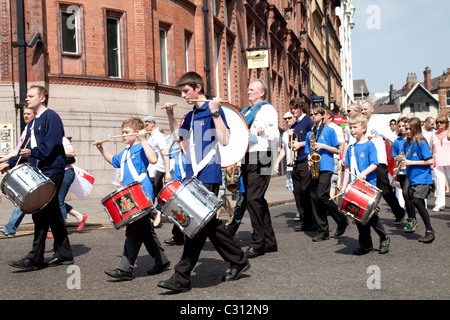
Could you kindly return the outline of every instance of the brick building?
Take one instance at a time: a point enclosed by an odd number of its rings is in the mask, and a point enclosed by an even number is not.
[[[264,0],[155,0],[97,0],[0,0],[1,12],[1,35],[0,112],[1,122],[14,124],[16,138],[21,133],[20,108],[24,103],[26,88],[33,84],[45,85],[50,91],[49,107],[58,112],[64,123],[66,135],[71,137],[77,154],[77,165],[95,176],[96,182],[91,197],[103,197],[116,188],[111,185],[113,170],[99,154],[91,142],[119,133],[122,121],[131,116],[154,115],[160,128],[168,129],[167,117],[161,107],[165,102],[177,102],[176,116],[180,119],[190,110],[175,87],[176,80],[187,71],[196,71],[204,77],[207,94],[228,100],[240,109],[248,105],[246,87],[251,79],[261,78],[269,83],[269,101],[278,109],[280,130],[284,130],[283,114],[287,111],[290,99],[300,95],[310,102],[312,95],[324,95],[327,106],[331,100],[339,105],[341,89],[340,68],[339,19],[333,11],[340,1],[310,0],[293,1],[289,0],[268,1]],[[247,55],[256,49],[268,50],[268,67],[249,69]],[[114,153],[124,148],[121,140],[107,143],[107,149]],[[34,35],[39,41],[30,43]]]

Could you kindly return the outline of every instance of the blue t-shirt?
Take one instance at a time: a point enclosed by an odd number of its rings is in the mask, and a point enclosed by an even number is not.
[[[302,142],[306,140],[306,136],[307,134],[311,129],[314,124],[314,123],[308,115],[305,115],[303,119],[302,120],[295,123],[291,126],[291,129],[293,129],[297,136],[297,140],[298,142]],[[307,155],[305,152],[305,147],[301,147],[297,152],[297,157],[295,163],[301,163],[307,160]]]
[[[130,148],[126,148],[117,155],[113,156],[112,163],[115,168],[120,168],[122,165],[124,169],[122,185],[125,186],[136,181],[132,175],[129,169],[126,158],[122,164],[122,158],[125,151],[127,153],[129,149],[131,161],[135,168],[138,175],[146,171],[149,165],[149,162],[146,155],[141,143],[138,143]],[[141,183],[147,196],[152,199],[155,197],[152,184],[149,176],[147,172],[146,176],[141,182]]]
[[[394,158],[398,156],[399,155],[404,155],[408,152],[405,149],[406,139],[399,137],[394,142],[392,150],[392,157]],[[399,175],[403,175],[406,173],[401,173],[401,172],[397,174]]]
[[[316,130],[316,142],[319,143],[325,144],[332,147],[339,147],[339,142],[338,142],[336,133],[333,129],[328,126],[324,125],[322,131],[318,137],[319,129]],[[322,158],[319,162],[319,171],[330,171],[334,172],[334,153],[330,152],[322,148],[318,150],[318,152]],[[311,138],[312,130],[306,134],[305,153],[307,154],[311,153],[310,147],[311,143]]]
[[[415,165],[412,166],[406,166],[406,172],[410,185],[423,184],[432,184],[431,165],[423,165],[419,166]],[[406,159],[414,161],[426,160],[432,157],[431,151],[427,141],[424,140],[419,143],[416,140],[414,143],[411,150],[406,158]],[[406,150],[410,149],[411,143],[406,142],[405,147]]]
[[[363,143],[356,143],[349,146],[345,159],[345,164],[351,169],[348,171],[352,172],[351,160],[352,150],[354,147],[354,153],[358,170],[360,172],[365,171],[371,164],[379,165],[378,160],[376,147],[372,141],[369,140]],[[373,185],[376,185],[377,181],[375,170],[366,176],[366,181]]]
[[[209,107],[209,102],[205,102],[200,108],[195,108],[186,115],[180,126],[179,130],[180,140],[188,140],[190,137],[190,133],[192,118],[193,117],[193,141],[190,141],[190,144],[194,143],[195,147],[195,152],[196,162],[199,163],[209,152],[215,145],[216,136],[214,122]],[[217,149],[216,153],[208,163],[197,175],[197,179],[203,183],[218,184],[222,184],[222,175],[220,154]],[[186,180],[194,175],[190,151],[188,150],[185,156],[185,160]],[[219,111],[227,129],[229,129],[224,112],[221,107]]]

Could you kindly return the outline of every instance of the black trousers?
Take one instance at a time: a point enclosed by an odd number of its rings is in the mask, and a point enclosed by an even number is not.
[[[250,217],[252,226],[252,243],[249,245],[258,251],[263,252],[268,249],[276,247],[277,243],[274,230],[272,226],[271,218],[268,204],[265,198],[265,194],[269,185],[271,176],[271,156],[270,152],[254,152],[247,153],[244,164],[242,164],[242,174],[245,191],[244,197]]]
[[[373,248],[373,245],[371,235],[371,228],[373,228],[380,238],[380,242],[386,240],[388,237],[387,233],[381,223],[378,215],[374,214],[365,226],[357,222],[356,224],[359,232],[359,242],[360,246],[364,249]]]
[[[124,245],[123,255],[118,268],[123,271],[132,271],[142,245],[143,243],[149,254],[154,260],[154,265],[159,266],[168,262],[168,259],[160,242],[156,234],[148,213],[147,215],[131,223],[126,226],[126,239]]]
[[[329,228],[327,216],[327,212],[334,219],[337,224],[341,224],[347,219],[345,215],[340,212],[335,202],[330,199],[330,195],[331,179],[333,172],[329,171],[320,171],[318,179],[311,179],[311,203],[313,215],[318,227],[318,232],[324,234],[329,234]]]
[[[383,198],[392,210],[395,217],[399,219],[403,218],[405,214],[405,210],[400,206],[394,190],[393,189],[389,181],[388,174],[388,169],[386,164],[380,164],[375,171],[377,178],[377,187],[382,190],[382,194]]]
[[[32,249],[26,257],[31,261],[37,264],[42,263],[44,259],[45,245],[49,228],[51,228],[54,238],[54,242],[53,246],[54,252],[54,256],[65,260],[69,260],[73,259],[71,247],[68,236],[68,234],[60,208],[58,195],[64,178],[64,173],[58,174],[46,175],[55,185],[56,190],[55,194],[48,204],[41,210],[32,214],[32,219],[35,225]]]
[[[311,200],[310,190],[311,184],[311,176],[307,161],[300,163],[296,163],[296,166],[293,168],[292,175],[294,190],[293,192],[297,209],[299,213],[302,223],[309,225],[314,222],[314,218],[312,213]]]
[[[226,228],[222,220],[213,217],[199,232],[193,239],[186,236],[183,253],[181,259],[174,268],[176,272],[172,275],[171,279],[179,282],[183,285],[189,287],[191,283],[190,278],[191,273],[197,263],[199,256],[208,237],[219,254],[225,261],[230,262],[230,268],[234,266],[243,267],[248,264],[248,260],[242,250],[234,241],[232,236]],[[204,184],[205,187],[216,195],[218,194],[220,184]]]

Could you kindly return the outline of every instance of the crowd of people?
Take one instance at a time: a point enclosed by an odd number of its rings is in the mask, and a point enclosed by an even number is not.
[[[190,291],[191,283],[190,277],[205,243],[208,238],[222,258],[230,264],[229,272],[223,277],[223,281],[235,281],[250,268],[250,259],[278,251],[278,245],[265,195],[272,175],[279,171],[279,167],[285,156],[287,165],[286,189],[293,194],[300,224],[295,227],[296,231],[317,231],[312,241],[319,242],[330,239],[328,216],[335,220],[337,226],[334,236],[341,237],[349,224],[348,215],[342,213],[337,201],[357,180],[379,191],[391,210],[395,224],[402,224],[406,215],[405,232],[415,232],[419,224],[416,214],[416,209],[425,227],[425,235],[418,240],[424,243],[432,243],[436,236],[430,221],[426,201],[431,192],[435,192],[436,200],[434,211],[445,210],[445,193],[449,191],[450,165],[450,136],[447,117],[428,118],[423,122],[415,117],[394,119],[387,123],[375,113],[371,103],[353,104],[347,107],[348,123],[344,129],[334,124],[330,110],[322,107],[311,107],[301,98],[292,99],[284,116],[288,129],[282,134],[281,150],[278,154],[280,133],[277,123],[278,115],[276,109],[265,99],[268,89],[264,81],[258,79],[250,82],[247,90],[250,106],[240,111],[249,129],[249,143],[246,155],[236,165],[240,167],[238,197],[233,215],[227,223],[215,216],[206,223],[194,237],[188,237],[174,224],[172,231],[173,237],[164,241],[165,245],[183,245],[183,252],[170,279],[158,282],[159,287],[176,292]],[[158,274],[168,269],[171,264],[155,230],[160,224],[161,207],[158,203],[158,196],[165,184],[174,179],[184,182],[193,177],[217,197],[224,182],[218,145],[226,146],[230,139],[230,128],[219,97],[206,99],[202,77],[194,72],[188,72],[178,79],[177,85],[183,98],[193,107],[179,123],[175,117],[172,102],[164,105],[170,128],[170,135],[159,129],[153,116],[128,118],[122,124],[123,140],[127,147],[115,155],[106,150],[101,140],[94,143],[107,162],[119,170],[119,181],[122,187],[139,180],[146,195],[155,205],[149,214],[127,225],[122,256],[117,268],[105,270],[106,275],[123,280],[132,280],[134,264],[143,243],[153,260],[148,275]],[[64,128],[58,115],[47,107],[48,93],[43,87],[32,86],[27,93],[27,105],[33,112],[18,149],[0,167],[2,173],[22,162],[33,162],[53,182],[60,197],[55,197],[41,210],[33,215],[35,231],[32,249],[23,259],[9,263],[11,267],[33,270],[48,266],[74,263],[65,222],[68,213],[77,212],[63,202],[72,178],[66,176],[74,153],[64,135]],[[389,253],[391,241],[379,218],[377,206],[362,219],[357,219],[359,247],[354,253],[360,255],[375,251],[371,235],[371,228],[379,235],[379,254]],[[250,245],[244,253],[234,238],[245,211],[249,214],[252,230]],[[45,238],[50,229],[54,236],[54,257],[44,264]],[[79,232],[87,219],[86,215],[74,213],[80,224]],[[390,155],[386,148],[390,145],[395,168],[390,173],[389,161]],[[0,232],[14,234],[13,230],[5,226]],[[24,146],[28,138],[33,141],[29,147]]]

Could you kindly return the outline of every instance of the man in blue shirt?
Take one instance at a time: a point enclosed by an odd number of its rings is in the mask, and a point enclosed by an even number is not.
[[[206,102],[203,86],[203,79],[196,72],[188,72],[178,79],[177,85],[180,89],[183,97],[189,103],[194,104],[194,108],[186,115],[179,128],[173,112],[173,104],[165,104],[167,115],[169,119],[170,129],[174,134],[174,139],[184,141],[189,140],[189,147],[186,153],[185,165],[187,180],[194,175],[208,189],[217,195],[222,181],[222,175],[220,157],[217,146],[217,142],[225,146],[228,142],[229,134],[224,112],[220,108],[220,98],[216,98]],[[186,237],[183,253],[180,262],[174,267],[175,272],[169,280],[159,282],[158,286],[178,293],[190,290],[190,275],[196,264],[207,237],[209,238],[218,252],[225,261],[230,262],[230,272],[224,277],[224,281],[237,280],[241,274],[251,267],[241,248],[234,242],[233,238],[226,228],[222,220],[213,217],[199,232],[195,237],[191,238]],[[189,100],[197,100],[193,103]]]
[[[292,150],[297,152],[297,156],[295,160],[295,166],[292,172],[292,177],[294,188],[294,195],[296,206],[303,225],[294,227],[296,231],[308,231],[315,230],[315,223],[312,213],[310,191],[311,176],[308,166],[308,158],[305,152],[305,143],[306,135],[311,129],[314,124],[309,115],[309,105],[302,99],[297,97],[290,101],[290,112],[295,117],[295,122],[290,128],[296,133],[297,140],[293,145]]]
[[[27,92],[26,102],[29,108],[35,111],[36,115],[35,119],[28,124],[25,139],[18,155],[9,159],[7,163],[0,165],[0,169],[2,173],[15,166],[19,158],[21,162],[37,163],[37,167],[55,184],[55,191],[54,195],[58,195],[63,180],[65,167],[65,152],[62,142],[64,134],[64,127],[58,114],[47,107],[48,99],[48,92],[46,88],[41,86],[31,86]],[[48,266],[66,265],[74,263],[73,257],[66,227],[60,209],[58,196],[53,196],[49,203],[39,211],[32,215],[33,221],[35,225],[33,247],[26,257],[18,261],[9,262],[9,266],[25,270],[35,270],[45,267],[44,257],[47,232],[50,227],[54,236],[54,257],[48,262]]]

